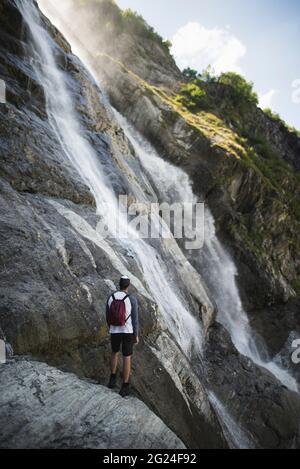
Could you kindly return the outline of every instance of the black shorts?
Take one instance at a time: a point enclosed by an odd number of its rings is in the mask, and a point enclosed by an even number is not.
[[[122,343],[122,353],[124,357],[131,356],[133,353],[134,338],[134,334],[122,333],[118,333],[114,334],[111,334],[111,343],[112,351],[117,354],[120,350],[121,345]]]

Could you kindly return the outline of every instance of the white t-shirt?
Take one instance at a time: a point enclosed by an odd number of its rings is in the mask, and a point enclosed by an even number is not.
[[[123,333],[133,334],[133,329],[131,317],[131,310],[132,308],[130,300],[128,296],[125,301],[126,313],[126,322],[124,326],[112,326],[111,324],[109,332],[112,334]],[[115,299],[118,300],[125,298],[126,294],[127,293],[123,292],[119,291],[119,292],[114,293]],[[108,301],[108,304],[109,308],[111,304],[113,300],[113,299],[112,295],[111,295]]]

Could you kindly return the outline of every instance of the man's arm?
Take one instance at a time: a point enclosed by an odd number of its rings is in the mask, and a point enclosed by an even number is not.
[[[108,327],[109,325],[108,319],[109,315],[109,304],[110,296],[107,300],[106,305],[106,320]]]
[[[131,312],[131,316],[133,329],[133,333],[135,337],[138,337],[139,333],[139,319],[138,306],[138,302],[135,296],[130,296],[131,306],[132,307]]]

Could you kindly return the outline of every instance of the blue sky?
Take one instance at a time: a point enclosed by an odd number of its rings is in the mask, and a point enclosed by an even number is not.
[[[172,50],[179,66],[191,65],[199,70],[211,62],[218,72],[231,68],[241,73],[248,79],[254,82],[254,87],[260,96],[262,107],[270,107],[277,112],[290,124],[300,129],[300,55],[299,51],[300,35],[300,0],[252,0],[248,2],[239,0],[115,0],[121,8],[131,8],[139,13],[165,38],[172,39],[174,46]]]

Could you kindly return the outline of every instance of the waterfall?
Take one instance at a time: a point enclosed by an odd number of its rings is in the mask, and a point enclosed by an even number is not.
[[[119,210],[117,197],[110,185],[99,157],[93,147],[86,138],[73,102],[71,92],[68,87],[66,75],[55,62],[55,42],[41,24],[40,15],[32,0],[16,0],[30,33],[34,58],[32,65],[45,94],[48,119],[60,143],[63,154],[73,165],[86,183],[95,198],[99,220],[105,223],[111,232],[118,223],[128,226],[129,237],[125,239],[104,239],[76,214],[56,204],[57,209],[66,216],[82,236],[92,240],[109,255],[115,268],[122,274],[128,274],[139,292],[157,303],[165,324],[185,353],[189,354],[192,346],[201,349],[202,332],[200,323],[190,311],[189,304],[189,295],[176,283],[179,273],[175,269],[179,269],[185,279],[194,278],[193,282],[186,281],[191,294],[200,294],[200,301],[212,307],[205,290],[201,285],[202,279],[186,260],[173,237],[168,242],[168,246],[162,240],[154,245],[139,237],[138,233],[129,226],[127,219]],[[124,249],[131,253],[136,262],[139,275],[133,275],[129,270],[129,265],[124,255]],[[157,219],[155,223],[163,223],[162,219]]]
[[[215,394],[209,391],[209,399],[214,408],[217,415],[227,441],[229,445],[230,449],[255,449],[255,445],[250,435],[246,434],[246,432],[241,428],[239,426],[231,416],[225,407],[215,395]]]
[[[201,274],[209,287],[218,306],[218,319],[229,332],[235,346],[240,353],[250,358],[254,363],[267,369],[281,382],[293,391],[298,391],[297,381],[286,371],[273,362],[263,360],[264,350],[259,350],[253,338],[255,335],[250,326],[247,315],[242,305],[236,281],[237,271],[233,260],[217,238],[213,216],[206,206],[205,215],[205,243],[203,249],[193,252],[192,256],[197,256],[196,262],[201,270]],[[145,169],[149,173],[156,189],[162,199],[170,202],[174,199],[183,203],[190,202],[195,202],[191,181],[185,172],[162,159],[155,150],[129,123],[125,118],[115,111],[116,117],[131,142]]]

